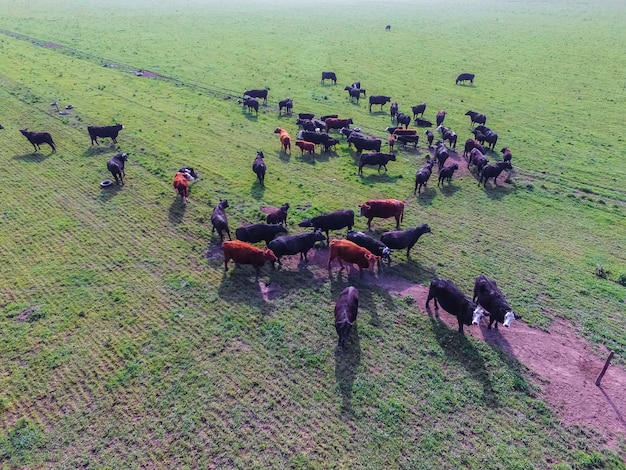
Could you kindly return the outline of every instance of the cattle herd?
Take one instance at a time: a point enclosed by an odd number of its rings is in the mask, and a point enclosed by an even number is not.
[[[363,232],[353,231],[355,214],[352,209],[337,210],[299,221],[298,226],[313,228],[310,232],[289,235],[287,228],[288,202],[267,212],[267,224],[248,224],[235,229],[236,240],[232,240],[226,213],[229,201],[222,199],[215,207],[211,216],[212,233],[217,231],[222,245],[225,272],[231,259],[237,264],[251,264],[258,276],[263,265],[270,261],[273,270],[276,262],[280,268],[284,256],[299,255],[301,260],[307,261],[307,253],[318,243],[327,243],[329,253],[327,266],[330,273],[334,259],[344,268],[344,262],[358,266],[360,277],[365,270],[382,272],[384,262],[390,267],[392,250],[406,250],[406,258],[421,236],[433,232],[427,223],[401,231],[405,202],[395,199],[371,199],[359,205],[360,215],[366,218],[368,231],[374,218],[395,218],[395,230],[385,232],[377,239]],[[382,139],[364,133],[358,128],[350,128],[354,119],[330,115],[316,119],[313,113],[299,113],[296,123],[299,128],[295,145],[312,156],[318,144],[326,153],[341,141],[329,134],[337,130],[337,136],[343,136],[350,147],[354,146],[358,160],[358,174],[362,175],[364,165],[378,166],[378,173],[395,159],[394,144],[416,147],[420,137],[416,128],[408,129],[412,120],[416,127],[431,127],[432,123],[424,118],[426,102],[411,107],[411,114],[401,113],[397,101],[390,104],[390,117],[398,126],[385,129],[389,134],[389,153],[381,153]],[[501,323],[508,328],[516,317],[494,280],[482,274],[476,278],[473,296],[471,301],[452,281],[436,277],[430,283],[426,308],[432,299],[437,310],[439,305],[458,319],[459,332],[463,334],[463,326],[477,325],[483,316],[489,316],[488,329]],[[479,185],[493,178],[494,184],[502,171],[512,169],[510,148],[502,148],[503,161],[488,164],[487,149],[494,150],[499,135],[486,126],[487,116],[469,109],[465,115],[469,116],[474,138],[466,139],[463,156],[469,166],[476,167]],[[459,164],[446,165],[446,161],[452,152],[456,152],[457,133],[443,126],[446,110],[438,110],[436,117],[436,130],[442,138],[433,145],[435,133],[425,130],[429,152],[433,149],[433,157],[416,172],[414,194],[419,195],[429,180],[435,163],[439,172],[438,185],[451,180]],[[335,322],[340,348],[344,346],[357,315],[359,291],[350,285],[342,291],[335,305]],[[193,168],[185,167],[176,172],[172,184],[185,205],[189,196],[188,182],[199,179]],[[117,124],[109,126],[87,126],[92,145],[99,145],[98,138],[110,138],[114,144],[124,125]],[[267,105],[268,89],[245,90],[239,103],[258,114],[259,98]],[[117,153],[106,164],[118,186],[124,184],[124,165],[128,158],[127,153]],[[20,130],[33,146],[35,152],[40,150],[40,144],[48,144],[55,153],[56,147],[50,133]],[[266,165],[263,152],[259,150],[251,166],[261,187],[265,184]],[[287,130],[277,127],[273,132],[279,135],[281,153],[291,153],[291,139]],[[351,100],[357,100],[368,95],[359,81],[345,87]],[[369,95],[369,112],[374,104],[382,107],[391,101],[391,96]],[[279,102],[279,113],[292,114],[293,101],[289,98]],[[321,85],[328,80],[336,85],[338,76],[333,72],[322,72]],[[456,78],[456,84],[468,82],[473,85],[474,74],[462,73]],[[346,238],[330,239],[330,231],[347,229]],[[263,250],[253,244],[265,242]],[[228,235],[228,241],[223,240],[224,234]]]

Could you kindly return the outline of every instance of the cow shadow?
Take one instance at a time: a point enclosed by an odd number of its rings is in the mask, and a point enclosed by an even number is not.
[[[452,196],[461,189],[461,187],[456,185],[450,184],[448,184],[444,182],[444,184],[440,186],[441,192],[444,196],[448,197]]]
[[[358,319],[353,325],[351,331],[343,349],[336,345],[335,352],[335,376],[337,389],[342,398],[341,412],[346,415],[353,416],[352,403],[353,387],[356,379],[361,360],[361,351],[360,340],[358,330]]]
[[[500,200],[516,191],[515,183],[503,183],[507,185],[499,184],[495,187],[490,180],[485,187],[481,184],[479,184],[482,188],[488,197],[493,200]]]
[[[173,225],[177,225],[181,223],[186,210],[186,206],[180,198],[176,197],[172,202],[169,208],[168,213],[168,219]]]
[[[255,180],[251,186],[250,192],[252,197],[257,200],[261,200],[264,196],[265,186],[260,184],[256,178]]]
[[[253,267],[249,265],[244,265],[236,266],[231,259],[228,271],[223,271],[222,278],[217,290],[218,296],[228,302],[240,304],[248,306],[252,308],[258,308],[262,315],[269,314],[275,307],[269,302],[267,302],[261,286],[271,285],[272,281],[263,284],[262,278],[266,278],[271,272],[271,268],[267,264],[262,267],[258,279]]]
[[[44,161],[54,153],[53,151],[48,154],[42,154],[38,152],[34,152],[27,154],[20,155],[16,155],[12,158],[15,160],[20,160],[25,162],[34,163],[39,163]]]
[[[449,328],[440,318],[437,310],[431,310],[430,306],[426,306],[426,310],[431,324],[431,329],[436,340],[448,359],[456,362],[462,365],[473,378],[483,386],[483,400],[487,406],[494,407],[499,406],[499,401],[491,379],[488,373],[484,359],[480,353],[468,339],[464,334],[459,333],[456,329]]]
[[[99,156],[105,154],[111,153],[112,150],[116,150],[116,145],[112,143],[108,146],[103,147],[101,146],[92,146],[88,148],[83,152],[82,156],[87,157],[95,156]]]
[[[248,112],[244,110],[242,113],[246,119],[253,122],[257,122],[258,120],[258,114],[254,114],[250,112]]]
[[[302,162],[310,165],[314,165],[318,163],[327,162],[329,161],[332,154],[336,155],[336,152],[323,152],[319,153],[310,154],[306,153],[302,154],[297,158]]]
[[[422,206],[427,206],[432,205],[434,199],[437,195],[437,191],[434,187],[430,186],[426,186],[426,188],[422,187],[420,194],[416,194],[411,196]],[[435,187],[436,185],[436,179],[435,181]],[[431,182],[429,179],[429,183]],[[430,177],[433,178],[433,176]]]
[[[121,190],[124,186],[113,183],[111,186],[101,188],[100,193],[98,197],[101,202],[107,202],[117,195]]]
[[[278,154],[278,157],[282,162],[287,163],[290,161],[291,157],[291,153],[289,153],[285,152],[281,147],[281,149]]]
[[[376,110],[370,111],[370,115],[375,116],[388,115],[389,113],[389,112],[383,109],[384,110],[380,110],[374,111]]]
[[[402,179],[402,176],[391,176],[387,173],[382,173],[380,174],[376,173],[365,176],[363,174],[359,175],[362,183],[367,185],[371,185],[375,183],[396,183],[398,179]]]

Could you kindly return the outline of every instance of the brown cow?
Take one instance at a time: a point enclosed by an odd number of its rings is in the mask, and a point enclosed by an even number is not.
[[[276,128],[274,132],[275,133],[279,134],[279,138],[282,148],[286,154],[288,149],[290,153],[291,151],[291,138],[288,132],[285,130],[281,128]]]
[[[399,229],[400,223],[403,219],[404,206],[404,202],[396,199],[380,199],[376,200],[369,200],[359,206],[361,210],[361,216],[368,218],[367,227],[370,229],[371,222],[374,217],[385,218],[395,217],[396,221],[396,229]]]
[[[328,118],[325,120],[326,128],[326,133],[331,129],[340,129],[344,127],[349,128],[349,124],[353,124],[353,120],[350,118],[346,119],[336,118]]]
[[[331,262],[337,257],[343,270],[345,267],[342,261],[343,260],[349,263],[356,264],[359,266],[360,275],[362,276],[363,269],[369,269],[371,272],[377,264],[381,257],[373,254],[368,250],[348,240],[340,239],[335,239],[330,242],[330,252],[328,264],[328,269],[331,270]]]
[[[179,171],[174,175],[173,185],[178,194],[180,195],[184,204],[188,203],[187,202],[189,192],[188,187],[188,180],[190,179],[190,175],[188,173]]]
[[[224,255],[224,261],[225,271],[228,271],[228,263],[231,258],[237,264],[250,264],[255,268],[257,279],[261,268],[264,265],[266,261],[275,262],[277,258],[271,250],[267,248],[263,250],[254,246],[249,243],[238,240],[231,241],[224,241],[222,244]]]
[[[301,153],[302,155],[305,150],[308,151],[309,155],[315,153],[315,145],[314,143],[302,140],[296,140],[295,145],[301,149]]]

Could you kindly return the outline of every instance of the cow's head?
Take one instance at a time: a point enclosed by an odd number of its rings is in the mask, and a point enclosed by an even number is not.
[[[475,309],[473,310],[472,319],[472,325],[479,325],[483,317],[487,315],[485,311],[480,305],[476,305]]]
[[[386,247],[385,246],[382,250],[382,259],[389,261],[392,253],[392,251],[390,248]]]
[[[263,259],[266,261],[271,261],[272,263],[276,261],[278,261],[278,259],[275,255],[271,249],[267,248],[263,251]]]
[[[367,204],[364,203],[359,205],[360,211],[361,216],[367,216],[367,215],[371,209],[371,206]]]
[[[503,325],[508,328],[513,324],[514,320],[518,319],[518,320],[522,318],[521,316],[516,314],[512,311],[507,311],[504,317],[504,320]]]
[[[322,232],[322,230],[318,228],[319,229],[315,229],[314,234],[314,241],[325,241],[326,239],[326,238]]]
[[[379,260],[380,262],[381,257],[370,253],[365,255],[366,261],[367,259],[368,267],[369,271],[373,272],[375,267],[376,265],[377,267]]]
[[[313,225],[311,219],[308,218],[304,218],[298,225],[298,226],[303,227],[312,227]]]

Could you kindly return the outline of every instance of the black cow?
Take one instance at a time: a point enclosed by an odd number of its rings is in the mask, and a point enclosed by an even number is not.
[[[386,260],[389,266],[391,261],[390,258],[392,250],[381,241],[374,238],[360,231],[354,231],[350,230],[347,235],[347,239],[360,246],[369,250],[373,254],[381,257],[381,261],[379,261],[379,268],[381,267],[380,263],[382,260]]]
[[[336,302],[334,310],[335,322],[335,327],[339,338],[338,341],[338,347],[343,349],[348,338],[353,324],[357,318],[359,298],[359,293],[358,289],[352,286],[348,286],[341,292],[339,297]]]
[[[111,126],[88,126],[87,129],[91,139],[91,145],[95,144],[99,145],[97,138],[111,138],[113,143],[117,143],[117,138],[119,131],[123,129],[123,125],[119,123]]]
[[[475,76],[475,74],[469,73],[461,73],[461,74],[457,76],[456,81],[457,86],[459,82],[463,82],[468,81],[473,85],[473,81]]]
[[[111,173],[115,179],[117,185],[123,184],[123,178],[125,175],[124,169],[124,165],[128,158],[128,155],[125,153],[118,153],[111,158],[107,163],[107,168]]]
[[[512,159],[512,154],[509,148],[506,147],[501,149],[501,153],[503,154],[503,161],[508,161],[509,163]]]
[[[382,107],[388,102],[390,102],[391,98],[392,97],[380,95],[369,96],[369,112],[371,112],[371,109],[372,105],[379,105],[381,106],[381,110],[382,112]]]
[[[380,152],[382,142],[381,139],[377,139],[363,138],[362,136],[358,136],[352,133],[347,139],[348,143],[354,144],[357,151],[357,155],[361,154],[363,150],[368,150],[373,151]]]
[[[422,117],[426,108],[426,103],[420,103],[420,104],[413,106],[412,107],[413,117],[416,118],[420,113]]]
[[[252,97],[244,97],[242,101],[244,109],[246,106],[247,108],[250,113],[253,109],[254,110],[258,116],[258,113],[259,103],[257,99]]]
[[[472,128],[475,124],[484,125],[486,124],[486,119],[487,119],[485,115],[471,110],[465,113],[466,116],[470,116],[471,122],[471,123]]]
[[[346,227],[351,230],[354,225],[354,211],[350,210],[338,210],[328,213],[324,213],[318,216],[309,219],[305,219],[297,225],[301,227],[313,227],[316,229],[320,229],[326,234],[326,238],[329,239],[329,230],[339,230]]]
[[[455,170],[458,170],[458,164],[453,164],[453,165],[446,167],[443,168],[439,170],[438,187],[440,183],[443,187],[443,184],[446,178],[448,181],[450,185],[451,183],[451,179],[453,175]]]
[[[450,148],[455,149],[456,149],[457,138],[457,134],[453,131],[443,126],[438,126],[436,131],[440,132],[443,142],[448,141],[449,145]]]
[[[220,241],[223,241],[223,230],[227,233],[229,240],[231,240],[231,236],[229,230],[228,224],[227,217],[225,213],[225,209],[229,207],[228,202],[226,199],[220,201],[214,209],[211,216],[212,230],[212,234],[217,230],[220,237]]]
[[[343,89],[347,91],[348,91],[349,96],[351,100],[357,99],[356,100],[357,104],[358,103],[361,95],[361,90],[357,88],[347,86]]]
[[[394,154],[390,154],[378,152],[373,153],[363,153],[360,157],[358,174],[363,174],[362,170],[363,166],[368,165],[379,165],[378,172],[380,173],[381,168],[385,167],[386,172],[387,170],[386,164],[390,161],[396,161],[396,157]]]
[[[361,89],[361,85],[360,81],[356,81],[358,82],[354,82],[351,84],[351,88],[353,88],[358,89],[361,95],[366,96],[366,90],[362,88]]]
[[[397,102],[392,102],[390,108],[390,116],[392,120],[397,114],[398,116],[399,107]]]
[[[298,134],[298,139],[324,146],[324,151],[326,152],[333,146],[337,145],[339,142],[339,140],[332,137],[325,133],[320,133],[302,130]]]
[[[281,260],[281,256],[300,254],[300,258],[308,262],[307,255],[308,251],[314,246],[317,241],[321,242],[327,240],[320,229],[317,229],[312,232],[293,235],[280,236],[270,241],[268,246],[278,259],[279,265],[282,265]]]
[[[396,119],[398,125],[404,125],[406,130],[407,129],[411,121],[411,119],[410,115],[405,114],[401,112],[397,114]]]
[[[485,165],[480,173],[479,186],[484,179],[484,183],[483,185],[486,189],[486,184],[488,179],[493,177],[494,181],[494,185],[497,186],[497,178],[504,169],[512,169],[511,161],[503,161],[499,162]]]
[[[309,120],[314,118],[314,114],[312,113],[299,113],[298,116],[299,119],[309,119]]]
[[[395,139],[405,146],[412,144],[415,150],[419,141],[419,136],[417,135],[404,135],[400,134],[395,136]]]
[[[476,148],[477,149],[483,154],[485,153],[485,150],[478,140],[469,138],[471,139],[466,139],[463,156],[466,157],[468,156],[472,149]]]
[[[243,95],[244,97],[246,96],[254,98],[262,98],[265,105],[267,102],[268,90],[266,89],[257,89],[255,90],[248,90],[244,91]]]
[[[419,196],[422,186],[426,186],[427,182],[431,176],[432,170],[435,161],[434,159],[427,162],[426,166],[416,172],[414,195],[417,192]]]
[[[435,310],[438,310],[438,304],[449,313],[457,317],[459,333],[464,334],[463,327],[473,325],[479,325],[482,318],[485,314],[484,309],[464,295],[462,291],[451,281],[443,278],[435,277],[430,281],[429,291],[426,303],[426,307],[428,310],[431,299],[434,299]]]
[[[262,151],[257,151],[257,152],[254,162],[253,160],[252,168],[258,179],[260,185],[264,187],[264,179],[266,171],[266,165],[264,161],[264,156]]]
[[[439,126],[443,124],[446,114],[445,110],[439,110],[436,116],[436,125]]]
[[[29,142],[33,145],[35,152],[40,150],[40,145],[45,143],[51,147],[53,152],[56,152],[56,148],[50,133],[46,132],[38,132],[28,131],[26,128],[19,131],[29,140]]]
[[[407,260],[410,256],[410,250],[417,242],[422,235],[426,233],[431,233],[431,230],[428,224],[423,224],[414,228],[406,230],[400,230],[385,232],[381,237],[382,242],[391,249],[407,249]]]
[[[416,127],[432,127],[432,122],[426,119],[420,117],[416,117],[415,119],[414,117],[414,123]]]
[[[429,149],[432,145],[432,143],[434,139],[434,135],[432,131],[426,129],[425,134],[427,137],[427,138]]]
[[[498,329],[498,323],[502,323],[506,328],[510,327],[515,319],[521,319],[521,316],[514,313],[506,300],[504,295],[497,286],[496,282],[492,280],[483,274],[480,274],[476,279],[474,287],[473,300],[489,312],[490,318],[488,326],[489,331],[495,321],[495,329]]]
[[[290,207],[288,203],[284,203],[280,208],[273,210],[267,214],[266,222],[269,224],[280,224],[287,225],[287,214],[289,207]]]
[[[438,163],[438,169],[440,172],[449,156],[448,150],[445,146],[443,142],[437,141],[435,149],[435,158]]]
[[[289,97],[285,99],[280,101],[279,102],[279,115],[281,115],[283,107],[284,108],[286,109],[286,114],[292,114],[293,102]]]
[[[480,125],[470,132],[475,135],[477,140],[482,144],[486,141],[490,149],[494,150],[498,139],[498,134],[489,128],[483,125]]]
[[[325,79],[332,80],[336,86],[337,79],[336,76],[337,75],[333,72],[322,72],[321,79],[321,83],[324,83]]]
[[[238,240],[250,243],[257,243],[263,241],[269,246],[269,244],[279,233],[287,233],[286,228],[281,224],[251,224],[238,227],[236,230],[236,237]]]
[[[477,172],[479,176],[483,169],[488,163],[488,158],[484,156],[478,148],[474,148],[469,152],[468,163],[468,170],[471,164],[475,165],[477,168]]]
[[[180,169],[179,168],[178,172],[183,173],[185,173],[189,175],[188,181],[194,181],[200,179],[198,174],[196,173],[192,167],[184,167]]]

